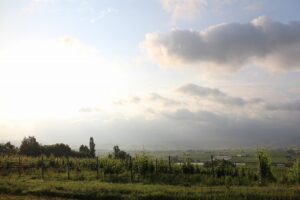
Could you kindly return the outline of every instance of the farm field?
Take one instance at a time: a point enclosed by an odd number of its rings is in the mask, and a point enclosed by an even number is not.
[[[167,158],[169,155],[179,160],[182,160],[188,157],[192,160],[202,162],[209,161],[211,155],[216,156],[229,156],[233,162],[240,162],[257,163],[257,149],[253,149],[247,148],[249,149],[233,149],[211,150],[184,150],[162,151],[146,151],[148,150],[142,151],[128,151],[132,154],[145,154],[160,158]],[[300,150],[296,148],[292,149],[294,150],[288,149],[269,149],[269,153],[272,159],[272,163],[289,163],[292,158],[300,157]],[[108,155],[106,154],[102,152],[103,155]]]
[[[224,184],[226,177],[229,177],[233,185],[257,185],[259,181],[258,172],[258,164],[257,151],[245,152],[240,156],[239,152],[226,150],[222,155],[216,151],[204,152],[206,151],[193,151],[194,154],[189,154],[182,152],[173,153],[167,152],[160,152],[156,153],[150,152],[139,152],[123,158],[115,158],[103,155],[99,157],[91,158],[75,158],[47,156],[31,157],[14,155],[10,156],[0,156],[0,173],[1,177],[25,177],[33,179],[56,180],[100,180],[106,182],[113,182],[126,183],[130,182],[153,183],[160,183],[176,185],[201,185]],[[292,155],[283,150],[275,150],[276,154],[272,153],[274,150],[270,152],[270,164],[273,173],[277,179],[277,182],[284,182],[288,175],[289,171],[295,160],[299,158],[299,152],[295,151]],[[214,162],[212,166],[211,155],[213,155]],[[273,163],[274,157],[277,163]],[[231,158],[228,160],[224,159],[227,157]],[[186,156],[179,156],[184,153]],[[201,156],[196,156],[200,154],[204,154]],[[216,175],[216,179],[212,178]]]
[[[300,199],[300,189],[298,175],[293,174],[291,170],[300,170],[293,168],[295,162],[299,157],[299,152],[295,151],[277,150],[263,151],[272,176],[266,174],[263,180],[258,170],[261,164],[256,151],[245,152],[241,157],[238,151],[228,150],[222,153],[217,151],[193,151],[183,157],[179,156],[182,152],[150,152],[136,152],[122,159],[115,153],[92,158],[63,157],[45,156],[31,157],[18,155],[0,156],[0,199],[38,199],[42,200],[47,199],[146,199],[247,199],[270,199]],[[230,160],[220,159],[209,160],[210,155],[219,156],[229,156]],[[271,162],[274,156],[276,160],[281,160],[284,166],[278,166]],[[242,160],[238,161],[247,163],[241,166],[235,164],[235,156]],[[251,159],[249,163],[242,158]],[[203,165],[195,164],[201,161]]]

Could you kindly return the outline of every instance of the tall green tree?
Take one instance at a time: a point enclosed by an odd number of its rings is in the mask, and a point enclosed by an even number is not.
[[[61,143],[57,144],[49,145],[45,145],[41,147],[42,154],[48,156],[52,155],[56,157],[68,156],[72,156],[73,152],[69,146],[65,144]]]
[[[90,148],[89,151],[90,149],[89,155],[90,153],[90,157],[95,157],[96,153],[95,149],[95,145],[93,137],[90,137],[90,143],[89,144]]]
[[[86,157],[90,155],[90,151],[88,147],[85,145],[81,145],[79,149],[79,153],[84,156]]]
[[[117,145],[113,147],[113,152],[114,150],[113,154],[113,158],[118,159],[123,159],[121,160],[129,159],[130,155],[126,152],[122,150],[120,150],[119,145],[118,147]]]
[[[265,184],[269,181],[275,181],[275,178],[272,172],[271,167],[271,160],[269,155],[267,151],[263,149],[261,150],[258,151],[259,168],[258,166],[259,172],[260,182],[261,184]]]
[[[113,154],[114,152],[114,158],[119,158],[119,154],[120,150],[119,145],[118,147],[117,145],[113,147],[113,152],[114,150]]]
[[[22,155],[33,156],[40,156],[41,154],[41,148],[40,144],[39,144],[34,136],[28,136],[30,137],[25,137],[22,142],[20,148],[20,152]]]
[[[290,175],[292,180],[294,183],[298,183],[299,185],[300,181],[300,159],[297,159],[294,163],[290,171]]]
[[[16,154],[17,152],[17,148],[9,142],[8,142],[4,144],[0,144],[0,154],[5,155]]]

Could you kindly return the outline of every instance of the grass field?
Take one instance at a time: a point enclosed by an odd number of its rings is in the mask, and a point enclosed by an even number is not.
[[[28,195],[28,196],[9,195],[3,194],[4,195],[0,195],[0,200],[63,200],[62,198],[52,197],[46,197],[32,196]]]
[[[196,186],[190,187],[179,186],[161,185],[133,184],[125,184],[105,183],[97,181],[54,181],[32,180],[19,178],[17,179],[0,179],[0,187],[1,199],[49,199],[49,197],[55,197],[54,199],[64,198],[67,199],[144,199],[216,199],[229,199],[233,200],[238,199],[258,200],[263,199],[275,200],[300,199],[300,187],[298,186],[289,187],[285,186],[251,187],[227,187],[223,186],[205,187]]]

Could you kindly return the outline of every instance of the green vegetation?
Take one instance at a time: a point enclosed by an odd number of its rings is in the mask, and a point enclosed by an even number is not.
[[[257,158],[257,168],[245,165],[240,166],[229,160],[213,160],[204,162],[202,166],[193,162],[188,158],[179,162],[175,162],[170,155],[167,159],[157,158],[144,154],[132,156],[121,150],[116,145],[112,154],[105,156],[93,158],[89,157],[84,158],[72,157],[66,157],[44,156],[37,157],[17,156],[4,156],[0,157],[0,175],[3,177],[15,177],[13,176],[26,177],[33,179],[58,180],[100,180],[105,182],[128,183],[134,182],[148,184],[161,184],[182,185],[186,186],[191,185],[200,185],[204,186],[221,185],[246,186],[252,186],[274,184],[299,184],[299,162],[297,159],[291,167],[273,166],[272,167],[270,157],[266,151],[259,151]]]
[[[72,150],[69,146],[70,145],[59,143],[60,144],[46,145],[42,145],[37,141],[35,137],[31,136],[24,138],[19,148],[16,147],[9,142],[5,144],[0,144],[0,155],[15,155],[17,154],[27,156],[32,156],[34,157],[43,155],[48,156],[52,155],[56,157],[95,157],[96,152],[95,148],[95,144],[93,139],[91,136],[90,140],[89,149],[87,146],[83,145],[80,146],[79,151]]]
[[[63,198],[53,197],[45,197],[33,196],[27,195],[29,196],[11,195],[3,194],[1,195],[0,196],[0,200],[63,200]]]
[[[259,169],[259,173],[260,181],[263,185],[264,184],[268,181],[275,181],[275,178],[272,172],[271,167],[271,161],[269,156],[266,150],[261,150],[259,151],[258,151]]]
[[[290,181],[291,182],[296,184],[300,184],[300,161],[298,158],[294,163],[291,169],[290,168],[290,173],[288,177]]]
[[[251,200],[270,199],[282,200],[291,199],[289,200],[299,199],[300,189],[299,187],[278,187],[274,186],[264,187],[226,187],[222,186],[208,187],[202,187],[196,186],[192,187],[161,185],[135,184],[120,184],[104,183],[97,181],[47,181],[39,180],[17,179],[12,179],[8,180],[0,180],[0,192],[4,194],[23,195],[54,197],[78,199],[178,199],[204,199],[202,200],[217,199],[223,200],[225,199],[240,200],[244,199]]]
[[[263,149],[256,151],[245,151],[229,150],[221,152],[215,151],[189,151],[182,156],[171,154],[164,157],[162,152],[157,152],[156,156],[150,152],[129,153],[122,150],[118,146],[114,146],[111,153],[96,157],[94,138],[90,138],[89,147],[81,145],[78,152],[70,149],[66,144],[43,145],[39,144],[34,137],[27,137],[23,141],[19,149],[8,143],[0,145],[0,193],[9,195],[13,198],[19,198],[18,196],[27,195],[79,199],[300,199],[300,166],[298,149],[278,150],[267,151]],[[272,163],[273,157],[277,160],[286,161],[281,163]]]
[[[96,153],[95,148],[95,144],[93,138],[94,137],[90,137],[90,141],[89,146],[90,146],[89,151],[89,156],[91,157],[95,157]]]

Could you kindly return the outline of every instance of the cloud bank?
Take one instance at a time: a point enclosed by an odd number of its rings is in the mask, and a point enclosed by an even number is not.
[[[87,136],[93,136],[98,147],[108,149],[117,144],[130,149],[140,149],[144,147],[154,149],[191,149],[228,148],[253,147],[257,145],[280,147],[288,145],[298,145],[300,137],[299,133],[300,129],[299,122],[300,112],[298,100],[285,101],[271,102],[266,100],[246,99],[242,96],[234,97],[229,91],[225,93],[221,88],[210,88],[190,83],[177,88],[170,93],[166,91],[158,93],[146,93],[141,96],[137,94],[114,104],[115,112],[109,107],[86,106],[78,110],[78,115],[66,116],[59,119],[46,119],[35,122],[32,129],[25,131],[36,136],[44,144],[66,141],[70,144],[79,145]],[[13,124],[4,128],[0,123],[0,129],[5,139],[16,137],[7,131],[14,132],[20,137],[24,136],[24,126]],[[21,127],[23,131],[17,129]]]
[[[173,30],[167,33],[148,33],[141,45],[152,60],[162,66],[187,66],[194,65],[200,67],[204,67],[209,70],[215,69],[232,72],[238,70],[247,65],[256,64],[275,70],[298,70],[300,67],[300,21],[296,21],[285,24],[286,23],[276,22],[266,17],[259,17],[248,23],[227,23],[211,26],[204,30]]]

